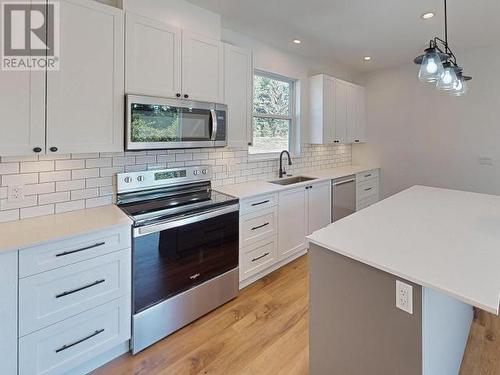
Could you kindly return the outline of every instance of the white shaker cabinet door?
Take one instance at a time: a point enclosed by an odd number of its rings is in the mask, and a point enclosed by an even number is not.
[[[30,155],[45,152],[45,71],[36,71],[0,70],[0,156],[23,155]],[[3,40],[4,26],[0,30],[0,40]],[[8,1],[0,0],[0,8]]]
[[[0,362],[0,374],[17,374],[17,316],[18,266],[18,253],[14,251],[0,255],[0,297],[1,301],[0,308],[0,351],[2,354],[2,359]]]
[[[308,235],[329,225],[331,221],[331,181],[329,180],[324,182],[313,184],[308,190],[308,220],[309,222]]]
[[[224,103],[224,69],[223,62],[224,58],[223,43],[219,40],[208,37],[189,31],[182,31],[182,77],[183,99],[211,102]]]
[[[334,109],[334,143],[348,143],[347,135],[348,117],[348,112],[347,112],[349,96],[349,83],[339,80],[335,80]]]
[[[224,74],[226,104],[228,105],[228,143],[230,147],[241,148],[247,147],[252,140],[251,132],[252,128],[252,115],[253,83],[252,56],[251,51],[230,45],[231,44],[224,44],[224,58],[225,76]]]
[[[307,191],[305,187],[280,192],[279,195],[278,237],[278,250],[280,259],[284,259],[293,254],[306,248],[306,241],[305,236],[308,229],[307,206]]]
[[[128,13],[126,17],[126,94],[138,94],[162,97],[176,97],[181,94],[181,30],[158,21]]]
[[[124,79],[124,26],[123,11],[97,2],[84,0],[60,0],[60,70],[47,72],[47,153],[97,152],[102,151],[123,151]]]

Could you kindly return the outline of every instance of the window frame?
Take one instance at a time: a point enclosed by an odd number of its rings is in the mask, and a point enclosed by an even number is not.
[[[252,97],[251,136],[251,145],[249,148],[249,157],[253,159],[274,159],[279,156],[281,151],[267,152],[251,152],[250,150],[254,143],[254,119],[257,118],[284,120],[290,121],[290,125],[288,137],[288,150],[292,155],[296,155],[298,152],[297,142],[295,140],[299,133],[297,127],[298,125],[296,107],[297,109],[297,84],[298,80],[293,78],[271,72],[258,69],[253,70],[252,84],[254,82],[255,76],[263,77],[283,82],[288,83],[290,88],[289,101],[289,115],[287,116],[282,115],[264,114],[255,112],[254,99],[254,91],[252,88]]]

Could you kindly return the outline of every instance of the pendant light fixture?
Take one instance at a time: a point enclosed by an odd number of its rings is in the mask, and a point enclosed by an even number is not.
[[[429,43],[429,47],[424,50],[424,54],[417,57],[413,60],[416,64],[420,65],[419,80],[423,82],[435,84],[438,89],[449,93],[454,96],[462,96],[466,94],[468,90],[467,82],[473,78],[463,75],[463,69],[458,65],[456,57],[450,48],[448,42],[447,0],[444,0],[445,30],[445,39],[443,40],[438,37],[431,39]]]

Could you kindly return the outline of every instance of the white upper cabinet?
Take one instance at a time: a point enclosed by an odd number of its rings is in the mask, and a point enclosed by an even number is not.
[[[181,94],[181,30],[158,21],[128,13],[126,17],[126,92],[130,94],[139,94],[163,97],[174,97]]]
[[[182,76],[183,98],[193,100],[223,103],[224,99],[224,69],[223,62],[224,58],[223,43],[219,40],[189,31],[182,31]]]
[[[225,91],[224,95],[228,106],[228,122],[230,125],[228,131],[228,146],[237,148],[246,147],[251,139],[252,121],[253,76],[252,59],[252,55],[251,51],[228,44],[224,44],[224,75]]]
[[[35,149],[40,152],[45,152],[45,71],[12,71],[0,70],[0,155],[28,155],[34,153]],[[4,27],[0,27],[0,37],[3,41]],[[6,1],[0,0],[0,8]]]
[[[351,143],[366,142],[366,128],[365,89],[360,86],[325,75],[321,74],[310,78],[310,127],[310,141],[315,144],[344,143]]]
[[[124,75],[124,25],[123,14],[121,10],[92,1],[82,0],[60,0],[60,70],[47,72],[47,153],[58,152],[63,153],[80,152],[123,151]]]

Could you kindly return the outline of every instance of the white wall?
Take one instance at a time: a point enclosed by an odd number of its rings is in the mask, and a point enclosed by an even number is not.
[[[500,76],[497,71],[500,64],[500,47],[493,47],[459,55],[459,61],[473,77],[468,96],[459,98],[451,97],[417,80],[418,66],[412,64],[371,74],[365,77],[367,93],[368,145],[353,145],[353,163],[376,160],[380,163],[382,170],[381,188],[383,198],[413,185],[418,184],[495,194],[500,194],[500,175],[499,171],[500,155]],[[493,166],[480,165],[477,159],[481,156],[492,158]]]
[[[158,20],[179,28],[192,30],[211,37],[217,38],[221,38],[221,16],[217,14],[196,6],[183,0],[123,0],[123,8],[124,10]]]
[[[300,102],[298,106],[301,133],[300,136],[301,143],[309,143],[308,127],[309,121],[309,100],[308,77],[320,73],[325,73],[348,81],[353,79],[353,72],[343,66],[333,63],[322,62],[314,59],[313,57],[309,59],[275,48],[255,39],[231,30],[222,29],[222,38],[225,42],[249,49],[253,50],[254,68],[257,69],[274,73],[298,80],[298,89],[300,97]]]

